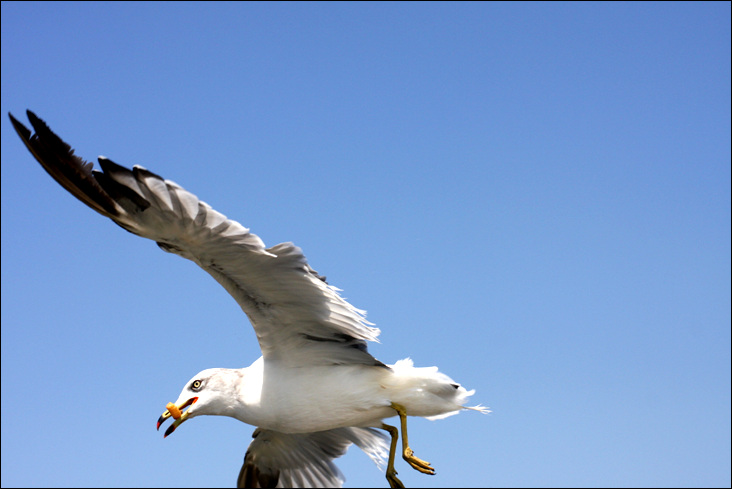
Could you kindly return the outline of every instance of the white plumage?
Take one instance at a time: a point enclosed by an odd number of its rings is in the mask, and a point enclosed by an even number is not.
[[[75,156],[72,150],[29,110],[28,114],[35,135],[10,115],[19,136],[48,173],[77,198],[132,233],[154,240],[164,250],[196,262],[228,291],[251,320],[263,355],[246,369],[205,369],[188,382],[175,403],[182,413],[178,413],[166,436],[187,420],[200,415],[226,415],[257,427],[238,479],[238,486],[340,487],[343,477],[333,463],[353,442],[379,464],[390,453],[386,476],[391,486],[401,486],[393,467],[397,429],[383,423],[383,419],[400,415],[403,441],[403,458],[414,468],[429,475],[435,472],[429,464],[413,456],[406,439],[406,416],[421,416],[436,420],[466,408],[487,412],[483,407],[465,407],[469,392],[433,367],[416,369],[408,358],[388,367],[368,354],[366,341],[376,341],[380,331],[365,319],[365,312],[352,306],[308,264],[301,250],[290,242],[267,248],[261,239],[236,221],[232,221],[178,185],[138,166],[127,169],[102,156],[98,160],[103,172],[92,170],[93,165]],[[158,426],[172,415],[166,410],[158,421]],[[388,431],[393,441],[388,448],[388,438],[378,428]]]

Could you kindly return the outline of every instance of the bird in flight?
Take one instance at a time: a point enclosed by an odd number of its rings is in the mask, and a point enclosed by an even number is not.
[[[345,479],[333,461],[344,453],[352,443],[362,449],[379,465],[387,458],[386,477],[391,487],[403,487],[394,466],[399,434],[401,430],[401,457],[414,469],[424,474],[436,474],[431,464],[415,456],[407,440],[407,416],[437,419],[468,409],[488,413],[483,406],[466,406],[467,398],[473,394],[434,367],[416,368],[408,358],[387,366],[369,354],[366,341],[376,341],[380,331],[365,319],[365,312],[351,305],[309,265],[301,250],[290,242],[267,248],[257,235],[215,210],[188,191],[142,167],[125,168],[104,157],[97,158],[102,171],[93,170],[93,164],[80,158],[31,111],[26,112],[34,133],[9,114],[13,126],[33,156],[56,181],[78,199],[129,232],[155,241],[162,250],[185,257],[200,266],[227,290],[248,317],[256,334],[263,355],[249,366],[241,369],[213,368],[201,371],[186,383],[177,401],[168,403],[156,426],[174,418],[165,432],[165,438],[186,421],[200,415],[226,415],[256,427],[237,480],[237,487],[340,487]],[[399,417],[399,428],[385,423],[384,418]]]

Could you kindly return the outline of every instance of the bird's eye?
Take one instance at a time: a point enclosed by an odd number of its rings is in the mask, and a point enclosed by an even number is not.
[[[200,389],[202,385],[202,381],[200,380],[196,380],[192,383],[191,388],[194,390],[198,390]]]

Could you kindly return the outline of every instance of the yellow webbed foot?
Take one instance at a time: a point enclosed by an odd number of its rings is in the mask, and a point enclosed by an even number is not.
[[[430,475],[435,475],[435,470],[430,463],[419,458],[415,456],[413,450],[407,446],[404,450],[403,455],[404,460],[412,467],[422,473]]]
[[[389,483],[391,488],[404,489],[405,487],[401,481],[396,477],[397,472],[392,467],[391,471],[387,470],[386,477]]]
[[[402,433],[403,454],[402,455],[403,459],[413,468],[418,471],[425,474],[431,475],[435,475],[435,470],[430,463],[419,458],[414,455],[414,451],[409,447],[407,435],[407,415],[406,408],[400,404],[392,403],[391,407],[396,411],[400,418]],[[395,439],[392,439],[393,443],[395,443]]]

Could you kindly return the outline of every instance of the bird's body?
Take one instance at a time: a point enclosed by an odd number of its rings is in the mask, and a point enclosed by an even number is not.
[[[433,367],[415,368],[409,358],[388,366],[372,357],[367,349],[367,341],[376,341],[379,333],[360,310],[352,306],[308,264],[301,250],[290,242],[267,248],[261,239],[236,221],[230,220],[176,184],[138,166],[130,170],[100,156],[101,173],[79,157],[39,119],[28,110],[35,135],[10,115],[14,128],[33,155],[57,182],[87,205],[133,234],[154,240],[160,248],[193,261],[213,277],[231,294],[252,322],[263,356],[244,369],[205,369],[188,382],[175,403],[171,403],[159,419],[157,428],[171,416],[175,420],[165,433],[166,437],[186,420],[201,415],[225,415],[256,426],[237,484],[255,487],[339,486],[344,479],[333,463],[353,442],[378,462],[387,454],[387,437],[375,428],[386,430],[391,437],[386,478],[393,487],[401,486],[393,466],[398,429],[383,423],[384,418],[400,416],[404,458],[415,470],[434,475],[433,467],[414,456],[407,443],[406,416],[440,418],[469,408],[487,413],[485,408],[464,406],[472,394]]]
[[[264,361],[260,357],[249,370],[258,377],[257,381],[261,387],[260,396],[254,400],[255,404],[248,406],[248,417],[238,417],[241,421],[256,426],[285,433],[307,433],[351,426],[362,427],[380,427],[380,420],[393,415],[387,393],[380,385],[383,378],[390,375],[390,371],[382,367],[354,365],[316,366],[305,371]],[[262,382],[266,377],[276,378],[278,382]],[[298,409],[291,409],[294,400]]]
[[[392,366],[339,365],[319,366],[303,369],[266,361],[261,357],[250,366],[242,369],[209,369],[199,373],[191,381],[200,380],[206,382],[206,390],[214,394],[208,404],[192,406],[190,417],[201,415],[219,415],[230,416],[251,425],[288,434],[307,433],[345,427],[380,427],[383,419],[395,416],[391,403],[401,404],[412,416],[439,417],[455,413],[462,409],[465,398],[472,394],[433,368],[415,368],[410,360],[404,360]],[[187,386],[175,404],[182,404],[195,394]],[[277,379],[276,382],[264,382],[267,377]]]

